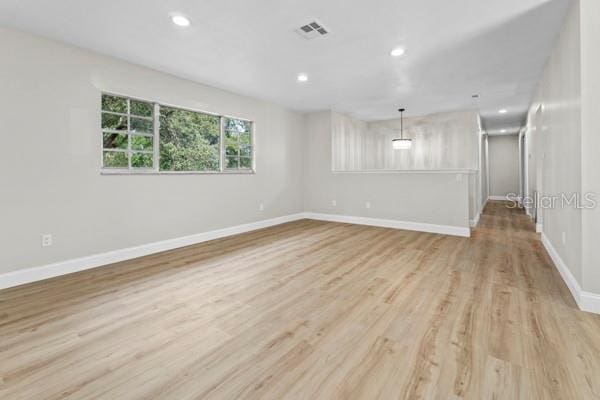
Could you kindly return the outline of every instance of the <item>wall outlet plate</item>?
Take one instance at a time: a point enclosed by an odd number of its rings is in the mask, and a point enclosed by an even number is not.
[[[52,235],[50,234],[43,234],[42,237],[42,247],[47,247],[52,246]]]

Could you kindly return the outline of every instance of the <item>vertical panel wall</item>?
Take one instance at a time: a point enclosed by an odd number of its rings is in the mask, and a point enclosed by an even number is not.
[[[404,136],[413,140],[412,150],[393,150],[392,140],[400,137],[400,119],[364,123],[340,113],[332,113],[332,167],[334,171],[428,170],[478,170],[478,160],[480,126],[478,113],[474,111],[443,113],[404,119]]]

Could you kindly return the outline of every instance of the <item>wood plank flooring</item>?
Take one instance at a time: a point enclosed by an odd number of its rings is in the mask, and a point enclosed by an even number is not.
[[[542,246],[529,220],[521,211],[508,209],[503,202],[489,203],[471,239],[336,223],[304,220],[6,290],[0,292],[0,399],[13,399],[454,399],[600,399],[600,317],[579,311]]]

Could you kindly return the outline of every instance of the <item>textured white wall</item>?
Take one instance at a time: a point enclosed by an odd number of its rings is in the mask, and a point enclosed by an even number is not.
[[[333,171],[396,170],[454,170],[465,169],[474,170],[478,169],[479,117],[477,111],[464,111],[466,112],[443,113],[404,119],[404,136],[413,139],[413,148],[409,151],[401,151],[392,149],[392,139],[400,137],[400,120],[396,119],[366,123],[338,113],[332,113],[332,131]]]
[[[0,51],[2,58],[0,73],[0,129],[4,149],[0,158],[0,273],[208,231],[302,211],[302,156],[305,116],[272,104],[209,87],[79,49],[8,29],[0,29]],[[138,175],[112,176],[100,175],[101,145],[100,120],[100,93],[104,90],[191,108],[238,116],[254,120],[256,124],[256,175]],[[52,247],[40,248],[40,236],[51,232],[55,239]],[[261,201],[266,210],[258,211]]]
[[[372,145],[369,141],[368,132],[369,128],[366,122],[338,113],[331,113],[332,123],[331,131],[332,149],[332,169],[338,171],[355,171],[368,170],[372,163],[366,155]]]

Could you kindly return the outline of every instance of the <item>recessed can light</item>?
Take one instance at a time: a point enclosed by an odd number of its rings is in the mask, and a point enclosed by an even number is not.
[[[506,129],[502,129],[501,132],[501,133],[505,133],[508,131]]]
[[[401,56],[405,53],[405,49],[401,47],[395,47],[390,53],[391,56],[395,57],[399,57]]]
[[[299,82],[307,82],[308,80],[308,75],[304,73],[300,73],[299,75],[298,73],[297,80]]]
[[[178,26],[185,27],[186,27],[190,25],[190,23],[189,19],[183,16],[178,14],[175,14],[170,17],[173,23]]]
[[[507,113],[507,109],[500,109],[499,112],[500,114],[504,114]]]

